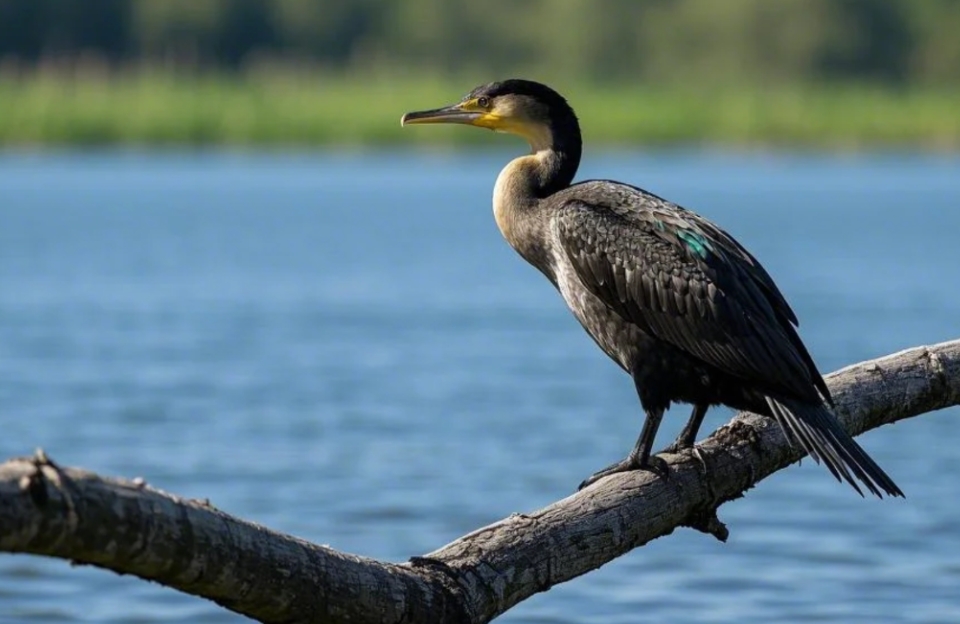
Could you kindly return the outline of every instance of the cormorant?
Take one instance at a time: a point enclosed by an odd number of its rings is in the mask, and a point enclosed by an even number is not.
[[[705,218],[640,188],[604,179],[571,184],[580,162],[582,145],[578,119],[566,100],[552,89],[535,81],[514,79],[478,86],[455,105],[403,115],[401,124],[456,123],[516,134],[527,140],[533,152],[510,162],[498,176],[493,195],[493,210],[498,227],[509,244],[557,288],[579,322],[602,350],[631,376],[647,419],[630,455],[584,480],[581,488],[613,473],[648,467],[652,445],[665,410],[675,401],[694,405],[691,417],[669,451],[692,446],[709,406],[721,404],[775,418],[788,439],[862,494],[855,477],[874,495],[904,496],[899,488],[841,426],[827,407],[834,404],[828,388],[796,331],[797,318],[764,267],[731,236]]]

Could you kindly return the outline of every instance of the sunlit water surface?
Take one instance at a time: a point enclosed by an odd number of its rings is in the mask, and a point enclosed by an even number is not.
[[[346,551],[399,562],[434,549],[469,531],[518,511],[531,511],[569,494],[585,475],[627,453],[642,420],[631,382],[586,337],[547,282],[503,243],[490,213],[491,184],[509,153],[435,154],[397,152],[365,155],[83,154],[0,156],[0,456],[22,455],[42,446],[59,462],[146,481],[184,496],[207,497],[222,510]],[[518,606],[499,621],[517,623],[755,622],[926,623],[960,621],[960,413],[950,409],[869,433],[860,441],[908,494],[906,501],[863,500],[812,463],[782,471],[720,511],[733,533],[727,545],[685,529]],[[772,272],[802,320],[802,334],[823,370],[960,334],[960,159],[896,155],[870,157],[665,153],[590,153],[581,176],[629,180],[705,214],[737,236]],[[0,557],[0,622],[211,623],[247,621],[203,600],[128,577],[36,557]],[[669,418],[658,441],[666,444],[688,413],[686,406]],[[719,426],[730,414],[715,409],[706,427]]]

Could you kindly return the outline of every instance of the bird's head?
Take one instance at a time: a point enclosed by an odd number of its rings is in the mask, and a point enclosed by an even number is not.
[[[565,99],[552,89],[542,84],[527,80],[511,79],[479,86],[469,93],[459,102],[442,108],[408,113],[401,118],[401,125],[437,123],[451,123],[471,125],[496,131],[519,135],[527,140],[535,151],[551,147],[572,133],[579,143],[579,127],[574,113]]]

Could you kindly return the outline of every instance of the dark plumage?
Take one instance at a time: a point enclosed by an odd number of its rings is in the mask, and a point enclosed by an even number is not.
[[[647,466],[654,438],[665,410],[673,401],[693,404],[693,413],[671,450],[692,446],[708,406],[722,404],[772,417],[779,423],[787,437],[859,492],[858,480],[876,495],[902,496],[902,492],[840,425],[827,407],[833,404],[828,388],[796,331],[797,318],[775,284],[757,260],[726,232],[698,215],[639,188],[612,181],[587,181],[570,186],[580,161],[581,141],[577,118],[564,99],[549,87],[530,81],[510,80],[479,87],[454,106],[404,116],[404,123],[455,122],[520,134],[530,142],[533,153],[514,160],[500,173],[494,193],[494,210],[498,225],[509,243],[556,286],[575,316],[601,349],[633,378],[647,420],[630,456],[590,477],[583,486],[615,472]]]

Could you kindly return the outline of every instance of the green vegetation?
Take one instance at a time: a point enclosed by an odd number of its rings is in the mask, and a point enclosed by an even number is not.
[[[403,112],[453,102],[480,80],[476,78],[363,78],[305,73],[262,72],[244,77],[221,75],[188,77],[146,70],[127,74],[64,75],[32,72],[20,77],[0,76],[0,145],[210,144],[347,145],[377,145],[407,142],[442,144],[490,143],[489,134],[437,127],[418,132],[402,131],[398,119]],[[656,144],[701,142],[740,145],[803,145],[848,148],[867,146],[917,146],[935,149],[960,149],[960,91],[917,89],[902,91],[873,87],[836,87],[720,89],[642,86],[596,86],[559,79],[555,85],[566,93],[579,113],[588,144]]]
[[[449,102],[479,82],[513,75],[541,79],[567,94],[582,117],[589,144],[701,142],[732,144],[780,144],[843,147],[907,145],[941,149],[960,149],[960,1],[951,0],[484,0],[115,0],[0,0],[0,145],[52,144],[379,144],[399,142],[461,143],[491,141],[484,133],[435,128],[427,132],[401,132],[397,120],[402,111]]]
[[[410,68],[429,74],[461,75],[478,71],[486,75],[527,74],[554,76],[560,72],[572,80],[656,84],[803,84],[836,81],[906,86],[960,86],[960,3],[955,0],[483,0],[95,0],[1,0],[0,5],[0,59],[29,65],[93,56],[114,67],[144,64],[185,69],[241,71],[263,60],[314,63],[331,70],[357,72]]]

